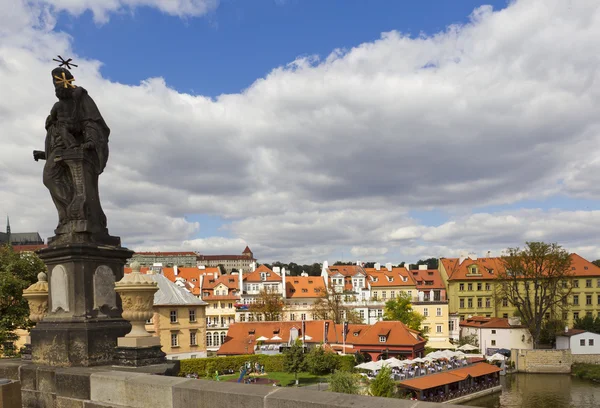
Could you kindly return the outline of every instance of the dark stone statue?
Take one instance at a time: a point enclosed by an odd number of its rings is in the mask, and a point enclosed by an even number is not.
[[[98,178],[105,168],[109,156],[108,143],[110,131],[95,103],[84,88],[73,85],[74,78],[69,70],[59,67],[52,70],[52,78],[58,100],[52,108],[45,125],[46,130],[45,151],[33,151],[34,160],[46,160],[43,172],[43,183],[48,189],[58,212],[58,225],[55,231],[56,236],[48,240],[51,246],[70,243],[91,243],[120,246],[119,237],[111,237],[108,233],[106,217],[100,203],[98,188]]]

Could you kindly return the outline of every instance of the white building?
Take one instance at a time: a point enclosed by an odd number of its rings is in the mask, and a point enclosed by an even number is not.
[[[494,317],[472,316],[460,322],[460,338],[473,337],[479,348],[482,353],[486,355],[492,355],[500,349],[533,349],[533,344],[532,337],[527,328],[521,324],[520,319],[515,317],[511,318],[498,318]]]
[[[570,329],[561,334],[556,336],[556,349],[570,349],[572,354],[600,354],[600,334],[597,334],[577,329]]]

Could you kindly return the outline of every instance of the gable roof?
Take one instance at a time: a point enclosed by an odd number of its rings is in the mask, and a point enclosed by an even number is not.
[[[243,254],[249,253],[252,254],[252,252],[248,246],[247,245],[242,253]]]
[[[587,332],[586,330],[578,329],[569,329],[568,331],[561,333],[557,333],[556,336],[558,337],[562,336],[563,337],[569,337],[577,335],[584,333],[588,333]]]
[[[154,306],[171,305],[179,306],[190,305],[198,305],[196,306],[206,305],[207,303],[193,295],[193,294],[169,280],[163,275],[155,273],[152,273],[147,275],[157,282],[159,290],[154,295]]]
[[[417,390],[424,390],[464,380],[470,376],[473,377],[477,377],[494,373],[501,371],[500,367],[483,362],[446,372],[438,373],[407,380],[400,381],[399,384],[406,387]]]
[[[412,270],[409,272],[411,276],[415,281],[416,287],[420,290],[441,289],[445,289],[445,285],[438,269],[428,269],[426,270]]]
[[[330,276],[338,273],[346,277],[352,277],[358,274],[366,275],[365,269],[360,266],[356,265],[333,265],[328,267],[328,272]]]
[[[487,317],[481,316],[473,316],[460,321],[460,327],[484,328],[495,329],[511,329],[526,328],[526,326],[520,324],[518,325],[510,325],[508,318]]]
[[[319,276],[286,276],[286,298],[314,298],[322,296],[322,291],[325,290],[325,281],[323,277]]]
[[[254,271],[244,275],[242,280],[249,282],[282,282],[282,279],[280,275],[274,272],[263,264]],[[267,274],[265,280],[261,279],[261,273]]]
[[[392,272],[384,268],[377,270],[374,268],[365,268],[368,278],[368,283],[372,288],[404,286],[415,286],[415,281],[405,268],[392,268]]]

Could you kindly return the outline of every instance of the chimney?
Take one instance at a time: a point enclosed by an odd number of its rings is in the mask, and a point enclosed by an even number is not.
[[[286,297],[287,292],[286,291],[286,277],[284,272],[282,275],[282,296],[284,300]]]
[[[361,266],[362,264],[360,260],[357,260],[356,263],[357,266]]]
[[[422,270],[426,270],[428,269],[428,265],[419,265],[419,268],[417,269]]]
[[[409,263],[405,263],[404,266],[404,268],[408,271],[410,271],[410,265]]]
[[[204,265],[198,265],[198,269],[201,270],[205,270],[206,268],[206,266]]]
[[[487,251],[487,255],[486,256],[487,258],[491,258],[491,251]]]
[[[282,266],[281,272],[281,276],[286,277],[284,276],[289,275],[289,271],[285,271],[287,270],[283,267]]]
[[[279,274],[281,274],[281,268],[277,266],[276,266],[272,268],[273,272]]]
[[[173,266],[174,276],[178,276],[179,271],[178,270],[178,266],[176,265]]]
[[[378,271],[381,269],[381,264],[378,262],[374,264],[374,269]]]
[[[478,259],[476,253],[472,252],[471,251],[468,255],[468,256],[471,260],[475,260],[474,261]]]
[[[256,270],[256,262],[252,262],[250,265],[250,271],[253,272]]]
[[[467,255],[463,252],[461,252],[459,260],[459,265],[461,265],[464,261],[465,260],[467,259]]]
[[[243,274],[240,269],[239,281],[238,283],[240,295],[244,294],[243,293]]]
[[[203,284],[205,277],[203,274],[199,276],[199,285],[200,293],[199,298],[202,298],[202,292]]]
[[[391,272],[393,268],[392,263],[386,263],[385,265],[387,270]]]

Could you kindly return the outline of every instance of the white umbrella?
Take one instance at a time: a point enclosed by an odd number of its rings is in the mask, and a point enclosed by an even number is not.
[[[444,355],[446,354],[441,351],[436,351],[427,355],[426,357],[429,357],[435,359],[441,358],[445,358],[446,356]]]
[[[269,340],[267,337],[261,336],[255,340],[260,341],[264,341]]]
[[[466,344],[457,348],[459,349],[457,350],[468,351],[478,350],[478,347],[469,344]]]
[[[392,367],[400,367],[405,364],[400,360],[394,357],[384,360],[384,362]]]
[[[416,358],[412,360],[412,363],[421,363],[426,361],[428,361],[421,358]]]
[[[276,335],[270,339],[276,341],[282,340],[282,338]]]
[[[487,358],[488,361],[503,361],[507,359],[507,357],[501,354],[497,353],[495,353],[495,354]]]
[[[304,335],[304,339],[307,340],[312,340],[312,337],[308,335]]]
[[[372,362],[362,363],[355,367],[358,368],[366,370],[371,371],[381,368],[377,364],[377,362],[376,362],[370,361]]]

